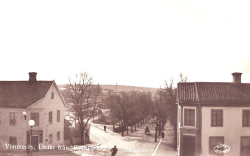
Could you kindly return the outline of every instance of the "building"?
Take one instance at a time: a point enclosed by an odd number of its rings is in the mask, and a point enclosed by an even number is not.
[[[37,73],[33,72],[29,72],[29,81],[0,81],[0,149],[3,150],[25,149],[25,145],[29,144],[30,140],[30,127],[28,123],[30,119],[35,120],[35,125],[33,126],[32,139],[32,144],[37,152],[39,148],[51,145],[51,147],[64,144],[64,108],[65,102],[57,87],[55,81],[37,81],[36,77]],[[16,146],[9,146],[11,145],[18,145]]]
[[[241,83],[241,73],[232,73],[233,77],[233,83],[217,82],[184,82],[178,83],[177,93],[178,115],[177,148],[179,156],[204,156],[217,155],[218,152],[224,152],[224,155],[237,156],[250,156],[250,83]],[[216,146],[219,144],[228,145],[223,147]]]

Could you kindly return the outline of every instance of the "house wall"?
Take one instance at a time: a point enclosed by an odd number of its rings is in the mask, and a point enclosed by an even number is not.
[[[10,136],[17,137],[17,144],[20,145],[26,145],[26,141],[24,137],[22,136],[26,136],[27,123],[25,122],[28,120],[24,120],[23,111],[26,109],[14,108],[0,108],[1,117],[0,132],[0,149],[3,150],[7,150],[6,145],[9,144],[9,138]],[[16,112],[18,113],[17,118],[17,126],[10,126],[10,112]]]
[[[209,155],[209,136],[224,136],[224,144],[228,145],[230,147],[230,151],[223,155],[233,156],[240,155],[240,144],[241,136],[250,136],[250,127],[242,127],[242,110],[245,109],[250,109],[250,107],[202,107],[202,136],[201,140],[202,144],[202,155],[206,156]],[[214,109],[223,109],[223,127],[211,127],[211,110]]]
[[[31,108],[35,110],[35,109],[40,108],[44,108],[42,115],[44,115],[42,121],[43,119],[44,135],[44,143],[45,145],[49,145],[50,144],[48,140],[49,140],[49,136],[51,133],[53,137],[51,145],[60,145],[64,144],[64,105],[60,96],[54,84],[53,83],[47,93],[40,104],[32,105]],[[57,122],[57,110],[60,110],[60,122]],[[52,111],[52,123],[49,123],[49,112]],[[57,140],[57,132],[60,131],[60,140]],[[54,99],[51,99],[51,95],[53,91],[54,95]]]
[[[37,131],[39,130],[43,132],[42,143],[39,144],[49,145],[49,141],[45,141],[47,139],[49,140],[49,134],[53,134],[53,142],[50,144],[55,146],[64,144],[64,105],[62,100],[58,92],[54,83],[53,83],[49,89],[45,97],[39,100],[27,108],[0,108],[0,112],[1,116],[0,118],[1,122],[0,123],[0,150],[8,150],[5,144],[9,144],[9,137],[12,136],[17,137],[17,145],[27,145],[27,131],[30,131],[30,127],[27,122],[30,120],[30,113],[39,113],[39,126],[34,126],[32,131]],[[18,122],[17,126],[10,126],[10,112],[17,112],[18,116],[17,120]],[[52,124],[49,123],[49,116],[48,116],[50,111],[53,111]],[[60,110],[60,122],[57,122],[57,110]],[[27,117],[25,121],[23,114],[23,110],[27,113]],[[57,132],[60,131],[60,140],[57,140]],[[51,95],[52,91],[54,94],[54,99],[51,99]]]
[[[178,119],[177,140],[177,148],[178,156],[185,156],[186,154],[184,151],[184,136],[190,136],[194,137],[194,155],[192,156],[198,156],[200,153],[200,139],[201,135],[200,130],[200,107],[198,106],[191,106],[185,105],[187,106],[180,106],[179,104],[178,109]],[[195,125],[193,126],[188,126],[184,125],[184,109],[194,109],[195,111]]]

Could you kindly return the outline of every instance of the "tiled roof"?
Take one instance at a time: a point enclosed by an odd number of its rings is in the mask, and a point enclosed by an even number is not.
[[[178,95],[179,103],[190,103],[211,104],[249,104],[250,106],[250,84],[246,83],[236,84],[232,83],[214,82],[185,82],[183,83],[178,83]]]
[[[25,108],[37,101],[43,97],[44,97],[48,90],[51,85],[52,85],[53,81],[37,81],[33,82],[25,81],[0,81],[0,107],[20,108]]]

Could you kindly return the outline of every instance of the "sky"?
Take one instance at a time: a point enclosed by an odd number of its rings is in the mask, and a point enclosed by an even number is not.
[[[93,77],[93,83],[127,85],[158,88],[163,87],[165,82],[174,77],[176,84],[179,80],[178,76],[180,72],[187,75],[189,82],[199,81],[212,82],[232,82],[232,72],[242,72],[242,83],[250,83],[250,0],[91,0],[71,1],[60,0],[26,1],[9,0],[0,2],[0,80],[28,80],[28,72],[37,72],[37,80],[55,80],[58,85],[68,83],[68,77],[82,72],[86,72]]]

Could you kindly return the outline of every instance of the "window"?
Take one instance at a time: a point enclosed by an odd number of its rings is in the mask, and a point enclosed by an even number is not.
[[[241,137],[241,156],[250,156],[250,137]]]
[[[17,113],[18,112],[10,112],[10,126],[17,126],[17,115],[18,117]]]
[[[250,110],[243,110],[243,127],[250,127]]]
[[[35,125],[33,126],[39,126],[39,113],[31,113],[30,115],[31,117],[30,118],[35,121]]]
[[[58,131],[57,134],[57,141],[60,140],[60,131]]]
[[[52,91],[51,95],[51,99],[54,99],[54,93]]]
[[[216,109],[212,109],[211,112],[211,126],[214,127],[219,127],[223,126],[223,110]]]
[[[53,135],[51,134],[49,134],[49,143],[52,143],[53,141]]]
[[[51,110],[49,113],[49,123],[52,124],[52,116],[53,118],[52,114],[53,115]]]
[[[187,126],[195,126],[195,109],[184,109],[184,125]]]
[[[57,122],[60,122],[60,110],[57,110]]]
[[[13,145],[17,145],[17,137],[10,136],[9,139],[9,144]]]
[[[224,137],[209,137],[209,154],[214,155],[220,155],[214,151],[214,147],[220,144],[224,144]]]

